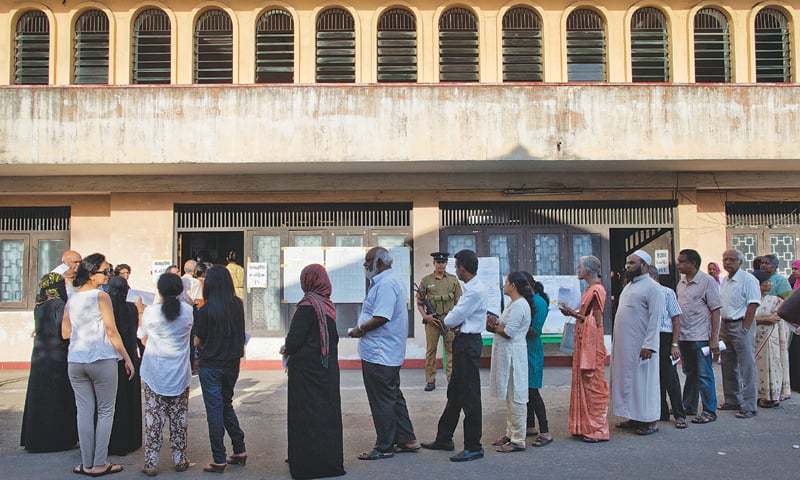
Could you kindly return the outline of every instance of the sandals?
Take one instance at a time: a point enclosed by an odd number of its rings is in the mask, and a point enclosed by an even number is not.
[[[759,399],[757,402],[758,407],[761,408],[775,408],[779,406],[779,401],[771,401],[764,399]]]
[[[644,424],[644,425],[635,430],[636,435],[645,436],[651,435],[658,432],[659,428],[654,424]]]
[[[500,447],[510,442],[511,440],[509,437],[504,435],[500,437],[491,444],[496,447]]]
[[[510,453],[524,451],[526,450],[526,447],[517,445],[510,442],[508,442],[503,445],[496,448],[496,452],[501,453]]]
[[[691,420],[692,423],[697,424],[705,424],[713,422],[717,420],[717,416],[708,412],[703,412],[701,415],[697,416]]]
[[[553,438],[551,437],[546,437],[541,434],[537,436],[537,438],[530,444],[534,447],[543,447],[553,442]]]
[[[737,412],[735,415],[736,418],[743,419],[747,419],[752,418],[756,416],[756,412],[752,411],[745,411],[744,410]]]
[[[688,428],[688,425],[685,418],[676,418],[675,423],[676,428],[679,429],[684,429]]]
[[[394,456],[394,452],[382,452],[377,449],[373,449],[372,451],[368,452],[361,453],[358,457],[359,460],[371,461],[391,458]]]
[[[408,442],[403,444],[397,444],[394,448],[394,453],[416,453],[421,449],[421,445],[417,441]]]
[[[247,454],[236,454],[229,456],[227,459],[227,464],[230,465],[238,465],[245,466],[247,461]]]
[[[225,471],[227,464],[218,464],[210,463],[203,467],[203,471],[209,473],[214,473],[221,474]]]
[[[112,474],[118,473],[123,471],[123,467],[117,464],[109,463],[104,471],[95,473],[88,472],[84,470],[85,474],[92,477],[99,477]]]
[[[581,440],[586,443],[594,444],[597,443],[608,442],[608,439],[597,439],[586,436],[580,436]]]

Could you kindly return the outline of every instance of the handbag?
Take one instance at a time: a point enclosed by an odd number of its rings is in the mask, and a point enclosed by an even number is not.
[[[798,294],[799,290],[795,290],[789,298],[782,302],[777,311],[778,317],[795,326],[800,326],[800,294]]]
[[[567,320],[564,324],[561,340],[560,347],[560,351],[565,354],[569,355],[573,355],[574,343],[575,328],[576,326],[574,320],[572,321]]]

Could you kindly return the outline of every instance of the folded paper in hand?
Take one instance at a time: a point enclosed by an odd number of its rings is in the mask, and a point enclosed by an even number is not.
[[[145,291],[130,289],[126,297],[126,302],[135,303],[137,298],[141,298],[143,305],[150,305],[154,304],[155,300],[155,293]]]

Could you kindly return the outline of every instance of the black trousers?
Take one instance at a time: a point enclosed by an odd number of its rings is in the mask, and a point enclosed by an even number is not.
[[[670,413],[670,404],[672,408],[672,413],[675,418],[687,418],[683,406],[681,387],[676,367],[671,360],[671,348],[673,334],[660,332],[660,349],[659,353],[660,369],[660,382],[661,412],[660,416],[662,421],[669,421]],[[667,403],[667,397],[669,397],[669,406]]]
[[[544,402],[538,389],[534,389],[528,388],[529,400],[527,406],[527,427],[531,428],[535,427],[536,419],[538,419],[540,433],[549,433],[548,423],[546,414],[546,410]]]
[[[388,366],[362,361],[362,374],[377,436],[374,447],[383,452],[393,451],[393,445],[406,443],[416,440],[405,399],[400,389],[400,367]]]
[[[453,367],[447,391],[447,403],[438,423],[437,442],[451,442],[462,410],[465,416],[463,423],[464,433],[464,449],[468,451],[476,451],[481,449],[482,423],[482,417],[480,375],[480,358],[482,347],[482,342],[480,334],[458,334],[453,341]]]

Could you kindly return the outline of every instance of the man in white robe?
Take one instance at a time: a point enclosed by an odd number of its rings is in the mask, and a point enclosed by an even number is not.
[[[615,319],[613,331],[612,378],[612,403],[614,415],[629,419],[616,426],[633,430],[642,436],[658,432],[657,423],[660,417],[660,386],[659,367],[660,319],[665,308],[665,300],[660,285],[648,275],[648,266],[652,260],[650,255],[640,249],[626,259],[625,274],[629,281],[621,293]]]

